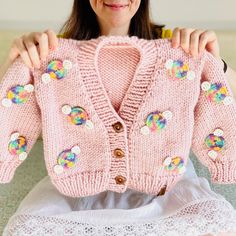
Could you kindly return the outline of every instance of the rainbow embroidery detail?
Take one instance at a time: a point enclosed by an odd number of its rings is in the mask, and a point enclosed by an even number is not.
[[[60,60],[52,60],[48,65],[46,71],[47,72],[43,74],[41,78],[42,78],[43,83],[48,83],[52,80],[60,80],[66,77],[66,76],[68,72],[72,67],[73,66],[71,61],[67,60],[62,61]]]
[[[27,155],[26,151],[27,147],[27,142],[25,137],[21,136],[18,132],[15,132],[11,134],[10,141],[8,145],[8,149],[11,155],[17,155],[19,159],[20,160],[22,161],[26,159]]]
[[[149,113],[146,119],[145,123],[146,125],[142,127],[140,131],[141,131],[142,134],[147,135],[151,133],[149,132],[157,132],[165,128],[167,124],[168,121],[172,119],[172,112],[168,110],[163,112],[156,111]]]
[[[184,159],[178,156],[174,156],[176,157],[169,157],[165,158],[165,161],[164,159],[163,164],[165,168],[165,170],[171,171],[175,171],[181,174],[185,172],[186,170],[186,168],[184,164]]]
[[[6,98],[2,99],[2,105],[5,107],[9,107],[13,104],[23,104],[27,102],[29,97],[29,94],[34,91],[34,87],[32,84],[28,84],[24,86],[22,85],[17,85],[11,88],[7,93],[7,94]]]
[[[223,136],[223,130],[222,130],[218,128],[214,130],[214,132],[209,134],[205,139],[205,143],[208,148],[209,148],[208,155],[211,159],[215,160],[217,158],[219,151],[223,150],[222,149],[225,145],[225,140]]]
[[[79,106],[76,106],[72,107],[69,105],[64,105],[62,108],[62,112],[67,115],[68,122],[71,124],[78,125],[85,125],[86,128],[91,129],[94,127],[93,123],[89,118],[89,116],[85,109]]]
[[[228,91],[226,86],[225,86],[221,83],[209,83],[208,81],[204,81],[203,83],[202,81],[201,88],[204,92],[205,90],[205,94],[208,100],[212,102],[219,103],[223,102],[226,105],[232,104],[233,103],[233,99],[232,97],[228,95]]]
[[[165,64],[165,68],[167,69],[169,76],[175,79],[180,80],[185,80],[185,79],[189,80],[193,80],[195,77],[195,72],[189,69],[189,67],[187,63],[185,63],[181,60],[176,60],[168,59]]]
[[[61,174],[66,169],[70,169],[74,167],[78,159],[78,153],[79,155],[81,151],[78,145],[76,145],[69,149],[63,150],[58,156],[57,161],[57,165],[54,166],[54,172],[57,174]]]

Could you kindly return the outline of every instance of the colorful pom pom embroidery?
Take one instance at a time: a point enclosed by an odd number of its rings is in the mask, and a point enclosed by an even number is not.
[[[63,150],[58,156],[57,161],[57,165],[54,166],[54,172],[58,174],[62,174],[65,169],[69,169],[74,167],[78,159],[78,153],[79,155],[81,151],[78,145],[76,145],[70,149]]]
[[[94,127],[93,123],[89,118],[89,116],[85,109],[79,106],[72,107],[68,105],[64,105],[62,108],[62,112],[67,115],[68,120],[70,124],[79,125],[85,125],[86,128],[91,129]]]
[[[195,72],[189,69],[189,65],[180,60],[176,60],[168,59],[165,64],[165,68],[166,68],[170,76],[175,79],[180,80],[185,80],[185,79],[189,80],[193,80],[195,77]]]
[[[18,132],[14,132],[11,136],[10,139],[10,143],[9,141],[8,148],[9,152],[13,155],[17,155],[19,159],[20,160],[22,161],[26,159],[27,155],[26,148],[27,150],[27,142],[25,138],[26,137],[21,136]]]
[[[220,83],[212,83],[212,84],[207,81],[204,81],[201,85],[201,89],[205,92],[207,99],[212,102],[219,103],[223,102],[226,105],[232,104],[233,102],[233,98],[230,96],[228,96],[228,92],[226,86]]]
[[[62,61],[60,60],[54,60],[50,62],[47,67],[46,71],[47,72],[42,75],[42,80],[44,84],[48,83],[52,80],[60,80],[62,79],[66,76],[68,72],[72,67],[73,66],[71,61],[67,60]]]
[[[176,171],[181,174],[185,172],[186,171],[186,167],[185,167],[183,158],[179,157],[180,156],[177,156],[173,157],[169,157],[165,158],[165,161],[164,159],[163,164],[165,168],[165,170],[172,171]]]
[[[208,155],[211,159],[216,160],[216,159],[218,155],[219,151],[221,151],[225,144],[225,140],[223,136],[223,130],[222,130],[218,128],[214,130],[214,132],[209,134],[205,139],[205,143],[208,148],[209,148]]]
[[[141,131],[142,134],[147,135],[151,133],[149,132],[157,132],[165,128],[168,121],[172,119],[172,112],[168,110],[167,111],[161,112],[157,111],[149,113],[145,121],[146,125],[142,127],[140,131]]]
[[[29,93],[33,92],[34,91],[34,87],[32,84],[28,84],[24,86],[22,85],[18,85],[11,88],[7,93],[7,94],[6,98],[2,99],[2,105],[5,107],[10,107],[13,103],[16,104],[22,104],[26,103],[29,97]]]

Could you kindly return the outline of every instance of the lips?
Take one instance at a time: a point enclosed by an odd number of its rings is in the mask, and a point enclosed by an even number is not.
[[[114,8],[120,8],[128,6],[128,4],[110,4],[104,3],[106,6]]]

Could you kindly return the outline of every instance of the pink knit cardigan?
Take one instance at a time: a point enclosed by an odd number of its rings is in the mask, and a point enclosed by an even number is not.
[[[184,52],[181,48],[173,49],[169,39],[144,40],[134,36],[101,36],[95,39],[80,41],[68,39],[59,39],[59,47],[44,60],[40,69],[31,70],[18,58],[8,70],[0,84],[0,183],[7,183],[11,181],[17,168],[27,157],[42,130],[46,168],[52,182],[62,194],[75,197],[93,195],[106,190],[124,192],[128,188],[156,195],[162,190],[169,191],[183,175],[189,156],[190,147],[201,163],[209,168],[212,182],[225,184],[236,183],[236,104],[231,90],[224,74],[222,62],[206,51],[197,58],[193,58]]]

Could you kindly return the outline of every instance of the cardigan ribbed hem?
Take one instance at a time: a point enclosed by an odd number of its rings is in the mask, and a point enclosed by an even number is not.
[[[114,190],[109,186],[109,182],[111,178],[109,172],[101,171],[96,171],[94,172],[84,172],[79,174],[71,175],[66,178],[60,179],[52,179],[53,184],[55,184],[60,192],[65,195],[75,197],[82,196],[80,197],[91,195],[97,194],[97,193],[109,190],[110,191]],[[132,173],[124,186],[120,191],[116,187],[116,192],[120,192],[120,193],[125,192],[128,188],[154,195],[157,195],[163,187],[167,184],[166,192],[174,186],[179,180],[183,176],[178,174],[174,175],[162,176],[157,177],[153,175],[142,173]]]
[[[168,192],[179,180],[183,176],[180,174],[174,174],[166,176],[161,175],[158,177],[153,175],[142,173],[131,173],[130,176],[128,188],[134,189],[138,191],[147,193],[153,195],[157,195],[164,186],[167,185],[165,192]]]
[[[52,183],[56,185],[57,188],[62,194],[73,197],[79,197],[77,196],[83,197],[88,195],[92,195],[96,194],[100,192],[106,191],[110,177],[109,172],[103,171],[96,171],[94,172],[85,172],[72,175],[65,177],[67,178],[56,179],[52,179]]]

